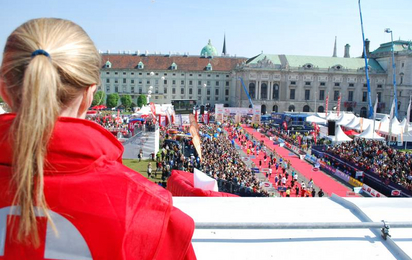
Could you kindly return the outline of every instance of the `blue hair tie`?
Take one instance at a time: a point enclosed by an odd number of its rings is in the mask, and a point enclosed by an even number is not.
[[[33,58],[38,55],[43,55],[49,58],[50,58],[50,54],[44,50],[40,49],[39,49],[35,51],[34,51],[31,56]]]

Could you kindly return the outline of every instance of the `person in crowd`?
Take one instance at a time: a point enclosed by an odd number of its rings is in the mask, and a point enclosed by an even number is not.
[[[321,188],[318,192],[318,197],[323,197],[324,195],[324,193],[322,189]]]
[[[74,259],[196,259],[190,240],[194,230],[194,223],[191,218],[173,206],[171,194],[122,164],[123,147],[113,135],[99,125],[85,119],[86,113],[92,102],[94,94],[100,83],[101,56],[91,40],[81,27],[70,21],[60,19],[42,18],[28,21],[17,28],[7,39],[0,71],[0,92],[3,99],[11,108],[12,113],[0,115],[0,135],[5,139],[0,146],[0,208],[9,215],[9,221],[3,221],[0,229],[11,233],[3,234],[8,239],[4,249],[10,259],[32,259],[34,250],[48,250],[55,245],[65,243],[71,246],[53,248],[53,258],[63,259],[69,255]],[[64,241],[74,234],[81,234],[77,241]]]
[[[151,178],[152,168],[150,161],[147,166],[147,172],[148,178]]]

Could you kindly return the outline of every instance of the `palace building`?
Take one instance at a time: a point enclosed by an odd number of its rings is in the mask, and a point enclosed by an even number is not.
[[[220,57],[210,41],[201,51],[200,55],[178,54],[167,54],[131,53],[114,54],[106,53],[102,54],[104,65],[101,70],[102,90],[107,93],[130,94],[135,101],[140,94],[147,94],[150,86],[152,86],[152,97],[150,101],[156,103],[169,103],[173,100],[189,99],[196,100],[198,104],[225,104],[225,106],[244,107],[250,106],[250,101],[241,83],[241,78],[253,104],[261,104],[263,113],[288,111],[303,112],[322,112],[326,109],[325,104],[327,96],[329,101],[328,110],[337,109],[339,96],[341,100],[340,111],[352,111],[366,118],[368,107],[364,57],[351,58],[349,44],[345,44],[344,57],[336,57],[336,41],[333,55],[329,57],[268,54],[264,53],[248,58],[230,56],[226,54],[226,40]],[[366,39],[366,48],[372,100],[373,105],[378,96],[378,113],[389,113],[393,98],[393,76],[391,52],[391,42],[382,44],[374,52],[369,52],[369,41]],[[399,118],[405,117],[412,90],[412,57],[411,42],[398,40],[394,42]]]

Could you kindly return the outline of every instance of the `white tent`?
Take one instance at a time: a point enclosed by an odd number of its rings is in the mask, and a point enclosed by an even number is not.
[[[352,141],[352,139],[346,135],[343,131],[340,126],[337,126],[335,130],[335,136],[327,136],[327,138],[331,140],[334,143],[340,143],[350,141]]]
[[[365,129],[367,129],[370,125],[374,126],[373,125],[374,120],[365,118],[360,118],[359,120],[359,124],[354,127],[353,129],[355,129],[359,131],[365,131]]]
[[[342,125],[345,127],[351,129],[356,129],[356,126],[359,125],[360,118],[355,116],[350,122],[345,125]]]
[[[349,123],[354,117],[357,117],[353,114],[349,113],[344,113],[342,117],[338,120],[337,120],[336,124],[341,125],[345,125]]]
[[[326,125],[327,124],[327,120],[314,115],[310,115],[312,116],[308,116],[306,119],[307,122],[312,122],[310,123],[314,122],[314,123]]]
[[[358,138],[368,139],[377,140],[386,140],[377,133],[373,131],[373,124],[372,124],[368,126],[362,133],[355,137]]]
[[[6,112],[0,105],[0,114],[2,114],[6,113]]]

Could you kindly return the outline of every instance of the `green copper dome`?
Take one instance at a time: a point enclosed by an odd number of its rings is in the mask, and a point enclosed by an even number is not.
[[[216,48],[212,45],[210,39],[209,40],[209,41],[207,45],[201,50],[201,54],[199,54],[203,57],[213,57],[218,55]]]

